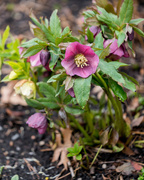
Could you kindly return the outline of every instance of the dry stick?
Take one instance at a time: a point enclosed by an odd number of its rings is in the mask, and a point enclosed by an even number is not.
[[[59,178],[58,179],[58,180],[63,178],[71,174],[72,173],[67,173],[67,174]],[[75,172],[80,169],[82,168],[80,167],[79,167],[73,171]]]
[[[37,172],[35,170],[28,161],[24,158],[24,160],[26,163],[29,170],[30,171],[32,171]],[[36,173],[37,178],[40,179],[39,175]],[[35,179],[34,175],[32,175],[33,177],[33,179]]]

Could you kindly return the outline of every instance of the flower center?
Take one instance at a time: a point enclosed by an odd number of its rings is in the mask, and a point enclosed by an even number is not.
[[[87,66],[89,65],[87,63],[88,61],[84,55],[82,54],[77,54],[74,59],[75,62],[77,66],[78,67],[84,68],[82,67]]]

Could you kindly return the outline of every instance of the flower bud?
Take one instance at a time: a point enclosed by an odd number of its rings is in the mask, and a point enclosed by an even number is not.
[[[9,76],[9,80],[13,80],[17,78],[18,76],[19,75],[14,72],[16,71],[11,71],[10,75]]]
[[[49,70],[49,66],[50,56],[50,52],[46,50],[42,50],[40,54],[40,61],[43,66],[48,70]]]
[[[44,134],[47,128],[48,122],[47,124],[47,120],[45,116],[46,115],[44,115],[41,113],[37,113],[33,114],[33,115],[29,117],[28,121],[26,122],[30,127],[35,128],[38,130],[39,134]]]
[[[131,33],[129,32],[127,32],[128,38],[128,40],[132,41],[134,38],[134,31],[133,28]]]
[[[17,83],[16,84],[14,87],[16,93],[19,94],[20,94],[29,99],[33,97],[34,98],[36,94],[36,89],[35,85],[33,81],[23,80],[22,80]]]

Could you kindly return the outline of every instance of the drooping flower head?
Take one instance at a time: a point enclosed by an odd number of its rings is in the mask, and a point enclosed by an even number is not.
[[[65,69],[67,74],[71,76],[77,75],[78,76],[83,77],[81,78],[86,78],[92,74],[95,73],[99,62],[99,58],[91,48],[91,47],[84,45],[83,45],[78,42],[73,42],[67,47],[65,55],[65,59],[61,62],[62,65]]]
[[[18,94],[22,95],[27,98],[30,99],[31,98],[35,98],[36,94],[36,89],[35,85],[33,81],[29,81],[25,79],[19,81],[15,84],[14,88],[17,95]]]
[[[109,57],[115,59],[116,60],[122,57],[129,57],[129,55],[124,44],[122,44],[119,48],[118,45],[117,41],[119,40],[116,39],[107,39],[109,40],[105,40],[104,43],[104,48],[106,48],[111,42],[111,44],[109,48],[110,48],[110,53]]]
[[[26,122],[30,127],[35,128],[38,130],[39,134],[44,134],[47,128],[47,124],[48,126],[47,121],[46,116],[41,113],[36,113],[34,114],[29,117],[27,122]]]
[[[49,67],[50,57],[50,52],[47,50],[41,50],[40,57],[40,61],[43,67],[44,67],[49,71],[51,71]]]

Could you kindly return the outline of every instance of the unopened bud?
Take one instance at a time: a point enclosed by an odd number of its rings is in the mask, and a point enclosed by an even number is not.
[[[17,74],[13,71],[12,70],[9,76],[9,80],[13,80],[17,78],[18,76],[18,74]]]
[[[132,41],[134,38],[134,31],[133,28],[131,33],[129,32],[127,32],[128,38],[128,40]]]
[[[46,50],[42,50],[40,54],[40,61],[42,65],[46,68],[49,63],[50,57],[50,52]]]
[[[36,89],[35,85],[33,81],[23,80],[22,80],[17,83],[16,84],[14,87],[16,93],[19,94],[23,95],[24,96],[29,99],[30,98],[34,97],[32,98],[34,98],[36,93]]]

